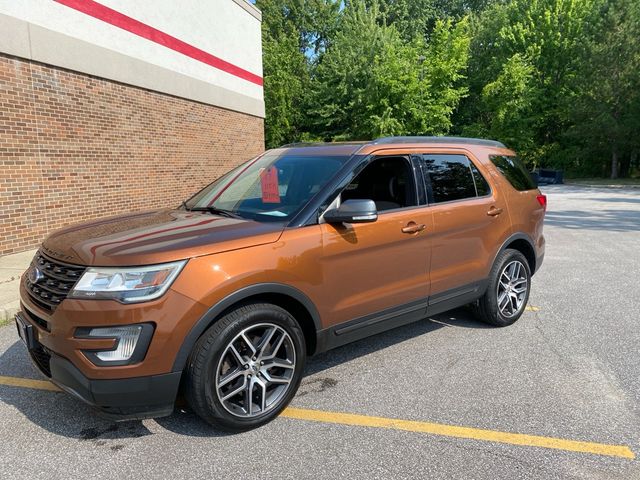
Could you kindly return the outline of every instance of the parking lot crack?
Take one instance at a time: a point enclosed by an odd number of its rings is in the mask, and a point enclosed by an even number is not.
[[[535,319],[534,326],[539,335],[543,340],[545,344],[552,353],[563,363],[568,367],[571,368],[573,367],[572,363],[568,357],[553,344],[553,339],[548,336],[543,327],[542,321],[539,316],[539,312],[533,312]]]

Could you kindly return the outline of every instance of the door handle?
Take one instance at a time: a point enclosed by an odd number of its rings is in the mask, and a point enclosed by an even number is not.
[[[491,216],[495,216],[493,217],[500,215],[503,211],[503,209],[501,208],[497,208],[492,206],[487,213],[487,215]]]
[[[412,234],[413,233],[418,233],[426,229],[426,225],[424,224],[417,224],[414,222],[409,222],[406,226],[401,229],[402,233]]]

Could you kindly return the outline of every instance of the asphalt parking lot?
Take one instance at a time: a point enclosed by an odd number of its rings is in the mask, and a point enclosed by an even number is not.
[[[190,412],[179,411],[169,418],[115,424],[104,420],[70,396],[45,389],[48,384],[19,379],[42,379],[31,366],[12,326],[0,328],[0,471],[3,478],[209,478],[441,478],[494,479],[543,478],[640,479],[640,265],[640,189],[633,190],[561,186],[543,188],[550,201],[546,220],[547,254],[542,270],[534,277],[529,309],[515,326],[497,330],[476,322],[466,310],[458,310],[349,345],[311,359],[300,390],[286,414],[265,427],[243,434],[230,435],[212,430]]]

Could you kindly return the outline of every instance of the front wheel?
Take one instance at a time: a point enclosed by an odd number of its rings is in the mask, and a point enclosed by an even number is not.
[[[303,333],[294,318],[282,308],[269,304],[251,304],[239,308],[226,315],[217,322],[199,339],[190,357],[186,374],[186,396],[191,407],[199,416],[212,425],[233,431],[241,431],[257,427],[275,418],[293,398],[300,383],[306,355]]]
[[[524,311],[529,297],[531,280],[531,273],[529,265],[523,254],[517,250],[507,249],[498,256],[491,271],[487,290],[483,296],[476,302],[475,307],[476,314],[481,321],[497,326],[507,326],[516,322]]]

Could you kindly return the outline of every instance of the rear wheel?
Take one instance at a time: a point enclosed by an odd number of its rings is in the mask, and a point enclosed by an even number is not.
[[[209,423],[227,430],[240,431],[257,427],[276,417],[292,399],[296,392],[300,382],[306,355],[304,337],[295,319],[285,309],[269,304],[253,304],[238,308],[226,315],[217,322],[200,338],[191,354],[186,374],[186,394],[189,404],[198,415]]]
[[[475,304],[476,317],[485,322],[497,326],[507,326],[516,322],[524,311],[529,297],[531,280],[531,272],[527,260],[521,252],[511,249],[507,249],[498,256],[491,271],[487,291]]]

